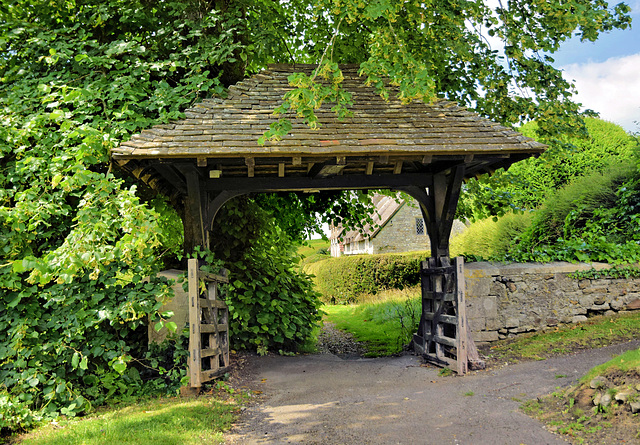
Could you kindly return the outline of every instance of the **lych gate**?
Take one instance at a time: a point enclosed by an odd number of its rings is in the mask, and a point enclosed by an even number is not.
[[[301,119],[291,115],[292,130],[283,140],[259,146],[257,141],[275,119],[272,112],[290,87],[287,76],[295,72],[312,72],[314,65],[271,65],[267,70],[231,87],[227,99],[207,99],[186,111],[186,119],[145,130],[112,151],[112,158],[125,170],[184,205],[185,247],[208,246],[213,219],[224,203],[235,196],[258,192],[389,189],[403,191],[415,198],[420,205],[430,240],[431,256],[422,266],[423,309],[419,329],[413,340],[414,349],[437,363],[451,365],[461,374],[467,370],[467,328],[464,313],[464,291],[461,260],[451,264],[449,257],[449,239],[463,180],[513,163],[543,151],[545,146],[450,102],[441,100],[429,105],[419,102],[403,104],[397,99],[383,100],[357,73],[357,66],[341,66],[344,76],[343,88],[352,94],[351,117],[338,119],[328,103],[316,112],[321,128],[311,130]],[[209,324],[199,308],[191,323],[192,331],[198,318],[208,324],[209,352],[217,357],[218,369],[212,364],[203,378],[212,377],[229,365],[224,349],[225,341],[214,338],[224,324],[209,318]],[[190,347],[192,358],[192,386],[200,386],[200,361],[194,351],[199,351],[200,333],[195,331]],[[216,299],[202,294],[195,283],[189,300],[198,308],[197,302],[222,306]]]

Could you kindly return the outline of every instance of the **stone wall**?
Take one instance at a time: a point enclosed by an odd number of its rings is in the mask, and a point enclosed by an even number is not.
[[[539,330],[547,327],[584,321],[591,315],[612,314],[619,311],[640,309],[640,279],[587,279],[579,280],[568,277],[570,273],[593,268],[602,269],[610,266],[603,264],[577,264],[565,263],[529,264],[501,264],[481,262],[465,264],[467,315],[475,342],[487,342],[505,338],[521,333]]]

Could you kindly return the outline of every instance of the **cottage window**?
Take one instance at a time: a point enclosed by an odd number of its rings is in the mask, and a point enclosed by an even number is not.
[[[424,222],[423,218],[416,218],[415,221],[415,225],[416,235],[424,235],[425,233]]]

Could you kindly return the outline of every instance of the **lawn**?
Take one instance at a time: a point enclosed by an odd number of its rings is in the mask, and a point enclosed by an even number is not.
[[[421,306],[418,287],[401,291],[397,290],[387,291],[364,299],[371,302],[356,305],[325,305],[322,310],[326,312],[325,320],[335,324],[337,328],[352,333],[357,341],[365,342],[367,351],[366,355],[371,357],[386,356],[401,352],[404,346],[409,343],[412,335],[416,330],[419,319]],[[374,298],[378,301],[370,301]]]
[[[147,400],[128,406],[100,409],[97,413],[81,418],[66,418],[40,427],[16,440],[21,445],[94,445],[113,444],[150,445],[180,445],[224,444],[223,432],[229,429],[239,414],[243,402],[248,398],[248,394],[235,391],[223,382],[218,382],[215,393],[195,398],[167,398]]]

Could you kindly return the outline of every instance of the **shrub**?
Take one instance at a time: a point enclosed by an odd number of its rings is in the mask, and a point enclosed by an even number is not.
[[[531,212],[523,213],[508,213],[494,220],[492,218],[476,221],[460,234],[451,239],[451,251],[460,253],[467,261],[476,260],[498,260],[504,257],[531,224],[533,216]]]
[[[361,294],[375,294],[382,290],[395,288],[400,289],[418,284],[420,280],[419,272],[420,268],[420,262],[429,256],[429,252],[416,252],[407,254],[388,254],[345,256],[337,258],[331,258],[305,266],[305,271],[313,275],[316,288],[321,294],[324,302],[341,303],[356,302]]]
[[[256,350],[260,353],[265,353],[269,350],[279,350],[296,351],[311,338],[314,327],[321,318],[319,294],[313,290],[311,278],[299,269],[296,249],[288,235],[280,229],[272,216],[253,201],[244,197],[237,198],[225,205],[216,219],[214,232],[221,235],[213,240],[212,247],[218,262],[229,270],[230,286],[228,300],[230,319],[231,344],[233,348]],[[208,258],[207,263],[214,263],[213,258]]]
[[[549,198],[536,213],[529,230],[522,236],[522,240],[506,258],[518,261],[549,261],[553,260],[574,261],[601,261],[614,263],[636,261],[640,259],[640,187],[636,178],[637,171],[628,163],[613,166],[601,173],[594,173],[578,179]]]

